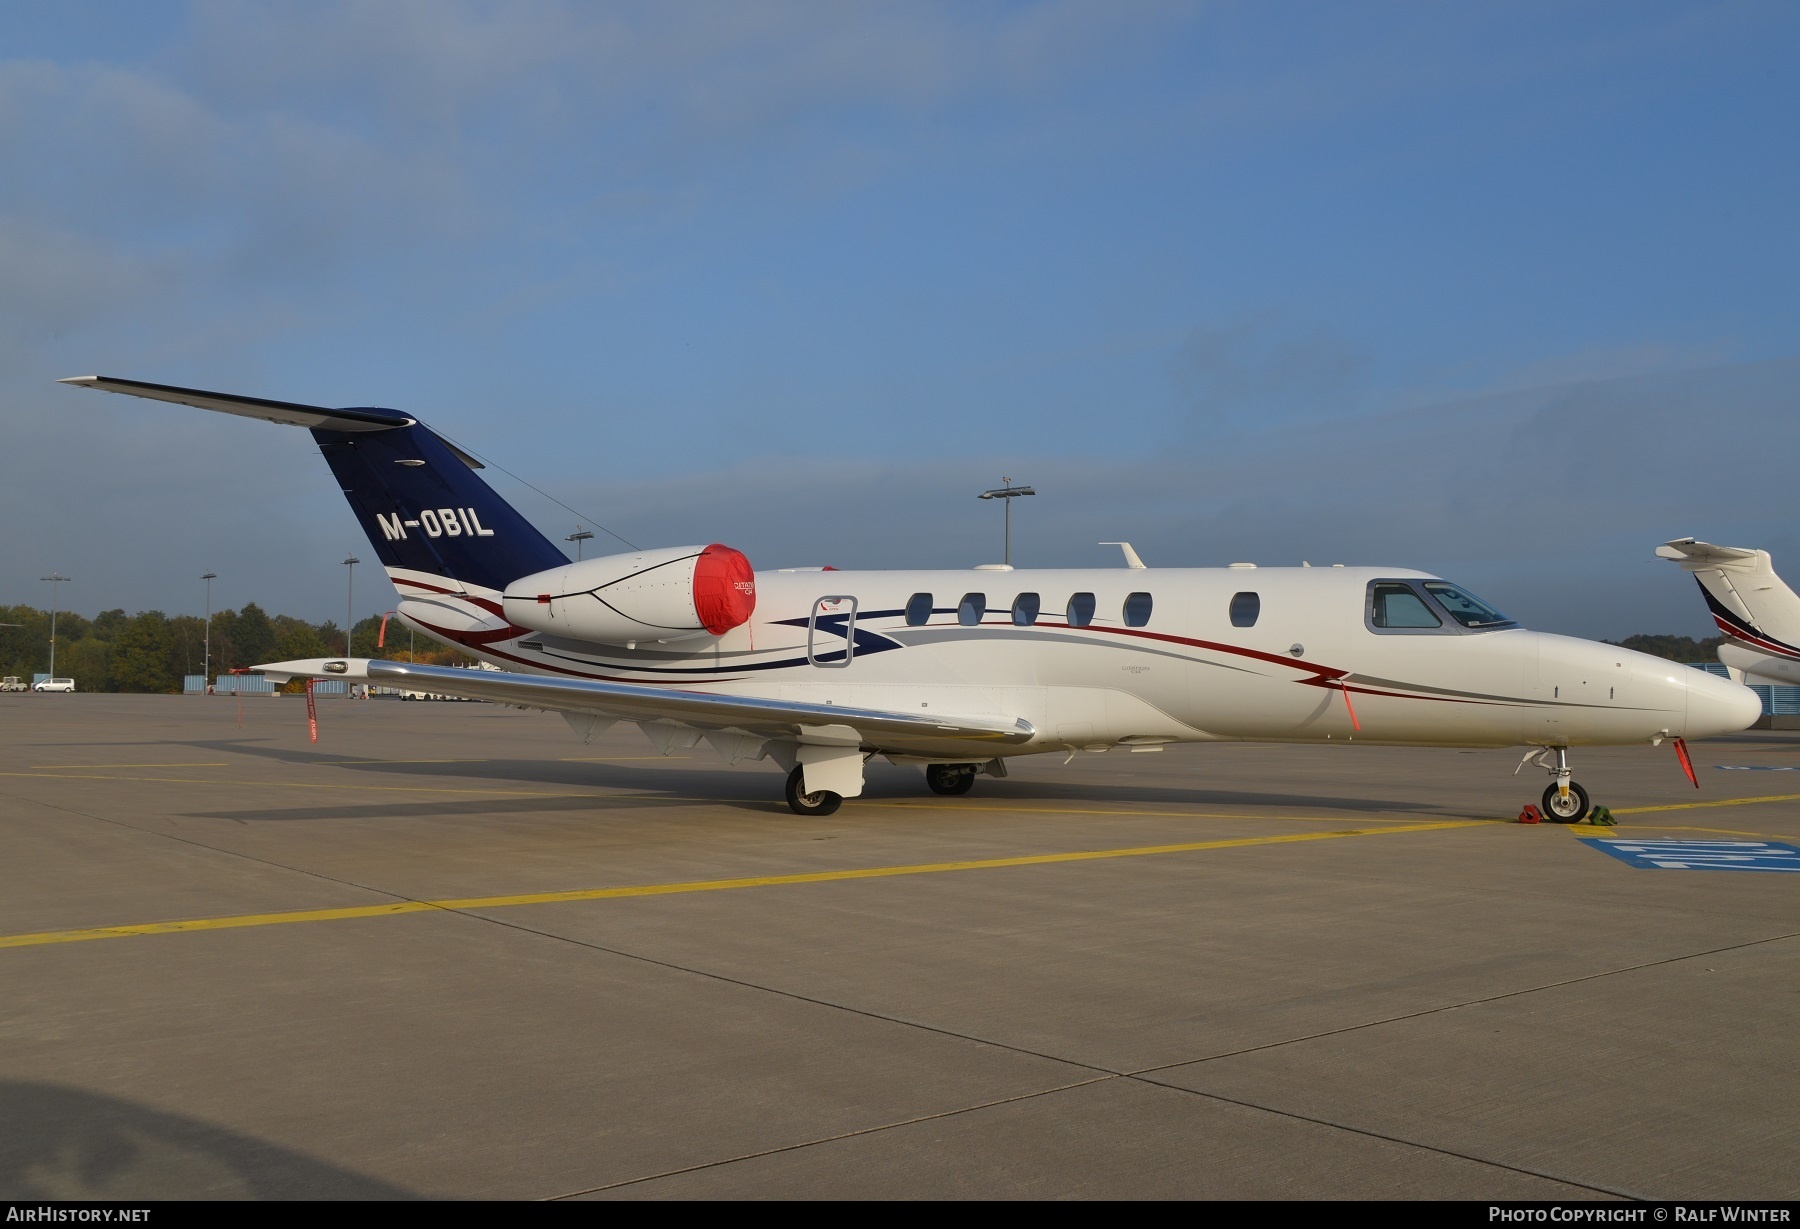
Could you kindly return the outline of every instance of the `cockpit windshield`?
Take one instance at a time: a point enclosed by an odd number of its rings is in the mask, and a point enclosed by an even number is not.
[[[1516,622],[1458,586],[1444,581],[1426,581],[1423,586],[1451,616],[1464,627],[1475,630],[1486,630],[1515,626]]]

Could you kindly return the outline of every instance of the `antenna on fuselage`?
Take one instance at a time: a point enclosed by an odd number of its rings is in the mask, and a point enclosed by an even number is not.
[[[1114,542],[1100,542],[1099,545],[1115,545],[1121,547],[1128,569],[1143,570],[1147,567],[1130,542],[1116,541]]]

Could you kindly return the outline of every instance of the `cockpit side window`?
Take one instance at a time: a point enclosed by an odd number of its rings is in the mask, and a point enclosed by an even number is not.
[[[1372,627],[1382,630],[1428,630],[1442,627],[1442,621],[1432,610],[1425,600],[1407,584],[1398,582],[1374,582],[1371,587],[1370,623]]]
[[[1460,625],[1471,630],[1488,630],[1516,626],[1516,622],[1458,586],[1445,581],[1425,581],[1423,587]]]

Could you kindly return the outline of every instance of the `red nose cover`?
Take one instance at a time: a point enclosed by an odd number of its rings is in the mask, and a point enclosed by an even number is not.
[[[707,631],[715,635],[720,635],[749,621],[755,606],[755,581],[753,568],[747,558],[735,549],[716,543],[705,548],[697,559],[693,580],[693,591],[696,614]]]

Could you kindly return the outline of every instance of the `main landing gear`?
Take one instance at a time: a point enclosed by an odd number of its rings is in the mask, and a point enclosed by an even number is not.
[[[964,795],[972,789],[977,768],[975,764],[928,764],[925,769],[925,776],[928,787],[933,793],[940,795]]]
[[[1544,818],[1555,823],[1572,824],[1580,822],[1588,815],[1591,801],[1586,790],[1572,780],[1572,773],[1568,764],[1566,747],[1539,748],[1529,753],[1521,760],[1520,767],[1529,762],[1535,762],[1548,771],[1553,780],[1542,795],[1541,808]],[[1554,756],[1554,763],[1547,762],[1549,756]]]
[[[843,801],[841,794],[821,789],[808,794],[804,789],[803,766],[797,766],[789,774],[786,784],[786,796],[789,807],[794,813],[804,816],[825,816],[837,812]]]
[[[992,765],[985,767],[975,763],[934,764],[925,765],[925,777],[929,790],[938,795],[957,796],[969,793],[978,772],[986,771],[993,775],[1004,775]],[[844,800],[840,794],[826,790],[805,792],[804,767],[798,765],[789,773],[786,783],[786,799],[791,810],[801,816],[826,816],[838,810]]]

